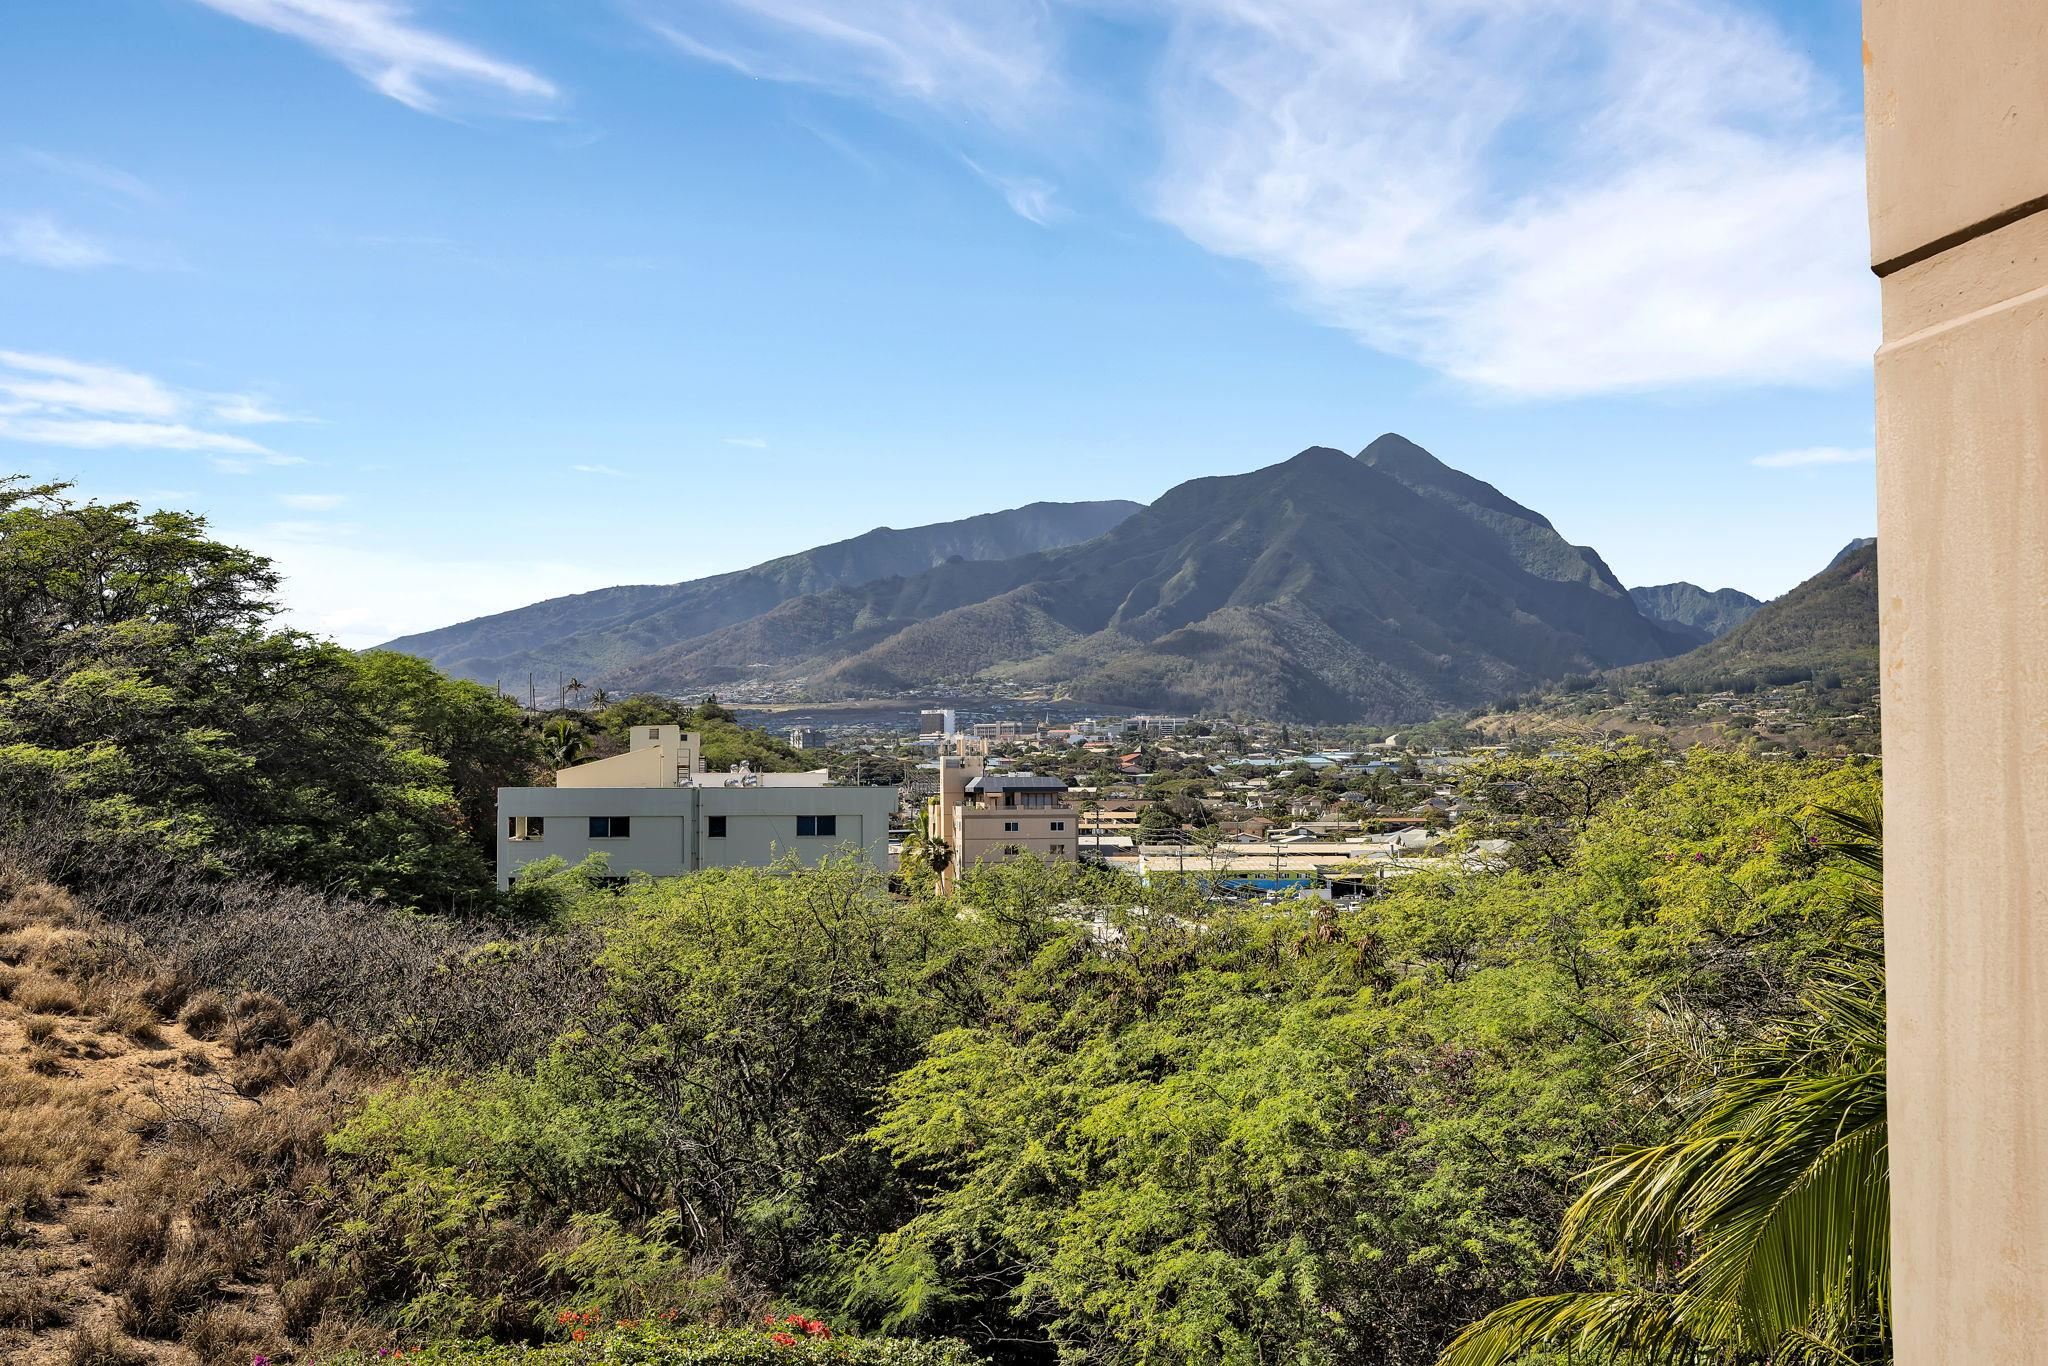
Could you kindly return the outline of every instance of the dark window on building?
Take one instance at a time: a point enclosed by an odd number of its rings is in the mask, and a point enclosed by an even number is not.
[[[1009,821],[1004,823],[1004,831],[1008,833],[1020,832],[1020,823],[1015,821]]]
[[[823,816],[797,816],[797,833],[799,837],[836,837],[836,815],[825,815]]]
[[[724,838],[727,834],[727,817],[722,815],[715,815],[707,817],[707,838]]]
[[[593,839],[623,839],[630,837],[630,818],[623,816],[594,816],[589,818],[589,837]]]
[[[508,838],[515,839],[520,837],[519,824],[519,818],[515,816],[507,817],[508,827],[507,832]]]
[[[1065,830],[1066,826],[1064,821],[1053,821],[1049,823],[1049,829],[1056,832]]]

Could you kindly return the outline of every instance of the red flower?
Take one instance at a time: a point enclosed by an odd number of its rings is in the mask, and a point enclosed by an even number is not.
[[[574,1310],[565,1310],[559,1312],[556,1320],[559,1325],[565,1325],[578,1321],[578,1315]]]
[[[783,1347],[790,1347],[796,1345],[797,1339],[789,1333],[778,1331],[769,1333],[769,1339],[777,1345]]]

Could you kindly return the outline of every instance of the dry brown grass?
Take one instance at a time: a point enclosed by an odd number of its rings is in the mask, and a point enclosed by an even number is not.
[[[91,1089],[34,1074],[14,1060],[0,1058],[0,1112],[8,1117],[0,1129],[0,1224],[47,1213],[55,1200],[77,1193],[135,1147],[123,1108],[117,1099]]]
[[[38,976],[17,986],[13,994],[13,1002],[27,1013],[47,1015],[68,1015],[76,1012],[81,1004],[76,990],[70,984],[51,978]]]
[[[269,1319],[242,1309],[222,1307],[198,1312],[185,1323],[180,1343],[197,1358],[201,1366],[245,1366],[259,1352],[281,1352],[282,1335]]]
[[[122,996],[111,1000],[101,1010],[97,1021],[103,1031],[121,1035],[137,1043],[155,1046],[163,1042],[158,1013],[138,996]]]
[[[0,1278],[0,1328],[34,1332],[67,1325],[71,1319],[71,1297],[61,1285],[50,1278],[34,1275]]]
[[[191,995],[179,1018],[179,1023],[196,1038],[209,1041],[217,1038],[229,1019],[230,1009],[227,1001],[220,993],[208,990]]]
[[[265,993],[244,993],[234,1003],[224,1040],[234,1055],[239,1057],[269,1048],[284,1048],[290,1046],[295,1033],[294,1021],[289,1010],[277,999]]]
[[[209,1239],[185,1232],[174,1236],[160,1260],[137,1267],[123,1280],[117,1310],[120,1326],[135,1337],[173,1339],[178,1336],[186,1318],[204,1308],[230,1270]]]
[[[163,970],[151,974],[137,986],[137,995],[160,1019],[167,1020],[175,1018],[187,1003],[192,993],[192,984],[179,972]]]
[[[23,1020],[22,1027],[25,1038],[31,1044],[40,1044],[53,1039],[58,1034],[59,1022],[57,1018],[47,1015],[31,1015]]]
[[[80,1328],[69,1340],[62,1359],[63,1366],[148,1366],[152,1359],[151,1354],[121,1334],[108,1327]]]
[[[118,1289],[135,1270],[161,1256],[168,1246],[171,1229],[170,1216],[166,1211],[137,1208],[131,1204],[83,1221],[80,1228],[93,1255],[93,1281],[103,1289]]]

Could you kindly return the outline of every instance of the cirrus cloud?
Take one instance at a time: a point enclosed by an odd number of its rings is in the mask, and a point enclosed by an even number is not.
[[[793,0],[723,0],[677,9],[647,0],[641,11],[689,54],[769,78],[864,94],[898,109],[930,109],[1007,155],[1061,161],[1129,97],[1067,54],[1086,46],[1068,39],[1109,15],[1151,44],[1153,87],[1136,113],[1156,150],[1138,175],[1147,211],[1207,250],[1258,265],[1303,310],[1381,351],[1421,363],[1486,393],[1540,399],[1679,387],[1833,383],[1867,367],[1876,339],[1875,289],[1861,263],[1866,232],[1860,134],[1854,108],[1774,26],[1732,0]],[[1034,176],[1023,200],[998,183],[1018,213],[1044,223],[1055,186]]]
[[[304,463],[300,457],[284,454],[238,433],[218,431],[206,423],[224,420],[246,398],[187,394],[150,375],[105,364],[40,353],[0,349],[0,440],[81,450],[142,449],[207,453],[224,472],[245,473],[259,466]]]
[[[415,23],[410,6],[399,0],[197,0],[203,5],[251,24],[297,39],[338,61],[379,92],[421,113],[442,113],[448,88],[491,94],[529,108],[549,104],[560,96],[557,87],[542,75]]]
[[[1749,463],[1760,468],[1788,468],[1861,464],[1872,463],[1875,458],[1874,447],[1850,448],[1827,446],[1820,446],[1786,450],[1754,457]]]

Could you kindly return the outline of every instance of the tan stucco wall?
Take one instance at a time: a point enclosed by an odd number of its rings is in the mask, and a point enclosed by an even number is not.
[[[645,748],[557,770],[556,784],[560,789],[676,786],[677,760],[663,748]]]
[[[2048,810],[2048,218],[2034,202],[2048,196],[2048,5],[2041,0],[1865,0],[1873,256],[1884,277],[1884,338],[1876,363],[1885,776],[1896,1360],[1904,1366],[2048,1361],[2048,877],[2040,869]]]

